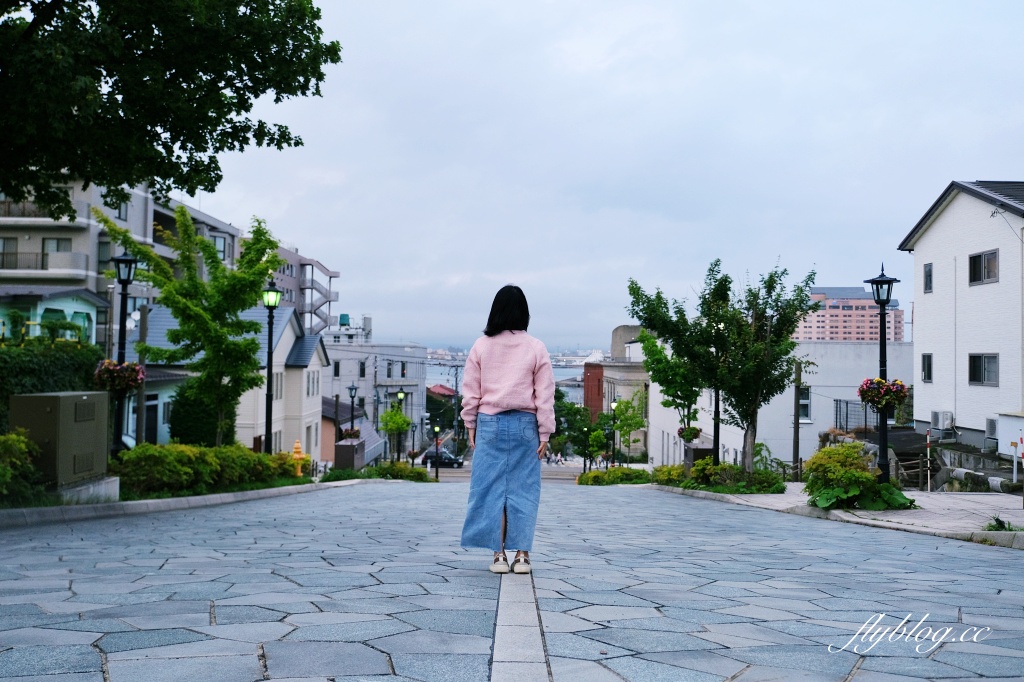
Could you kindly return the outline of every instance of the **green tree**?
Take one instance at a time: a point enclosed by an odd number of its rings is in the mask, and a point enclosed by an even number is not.
[[[613,429],[619,433],[620,448],[622,443],[627,444],[627,455],[631,457],[631,448],[633,444],[640,442],[640,438],[632,438],[633,433],[646,427],[646,417],[647,391],[642,388],[634,392],[630,399],[617,401],[614,411]]]
[[[761,278],[757,285],[749,284],[742,294],[734,297],[732,307],[739,313],[725,316],[724,332],[728,338],[728,353],[723,359],[723,374],[730,378],[722,390],[727,422],[744,430],[743,463],[747,471],[753,471],[758,414],[761,407],[791,385],[797,359],[794,354],[797,344],[792,337],[802,319],[819,305],[810,299],[810,290],[816,276],[813,271],[790,290],[784,282],[789,271],[776,267]]]
[[[707,378],[709,367],[706,347],[701,333],[703,326],[700,319],[690,319],[682,301],[669,301],[658,288],[651,296],[634,280],[630,278],[628,288],[631,300],[628,311],[644,328],[639,336],[644,357],[644,367],[653,382],[657,383],[663,397],[662,406],[677,410],[681,426],[689,427],[698,414],[696,405],[704,387],[709,385]]]
[[[585,468],[589,460],[588,444],[590,421],[590,413],[587,408],[565,400],[565,393],[560,389],[556,387],[554,408],[556,429],[555,434],[549,444],[553,452],[558,452],[567,445],[571,447],[573,453],[583,457]]]
[[[175,253],[175,262],[169,263],[156,254],[151,247],[135,242],[130,232],[117,226],[96,208],[94,214],[115,241],[148,267],[138,269],[138,278],[160,289],[156,302],[167,307],[178,322],[178,327],[168,331],[167,338],[174,347],[169,349],[139,344],[149,363],[183,365],[199,374],[188,386],[193,395],[207,403],[216,415],[217,428],[214,444],[220,446],[235,416],[240,398],[247,390],[263,385],[259,355],[260,343],[255,336],[264,329],[261,323],[242,319],[241,313],[257,304],[268,278],[282,261],[276,252],[278,245],[261,219],[254,219],[251,233],[233,270],[225,266],[211,241],[199,237],[187,209],[179,206],[175,212],[177,236],[163,232],[162,237]],[[207,276],[204,280],[199,271],[199,261],[204,264]]]
[[[173,397],[169,422],[170,437],[178,443],[208,447],[215,447],[218,430],[218,415],[209,402],[196,387],[193,379],[189,379],[176,389]],[[227,421],[223,426],[221,437],[225,443],[235,442],[235,414],[227,412],[224,416]]]
[[[128,199],[127,187],[145,184],[161,199],[173,189],[214,191],[222,176],[217,154],[253,145],[280,149],[303,144],[287,127],[249,117],[256,100],[270,95],[275,103],[298,96],[319,96],[325,65],[340,62],[341,46],[336,42],[323,42],[319,10],[311,0],[191,0],[187,2],[150,2],[146,0],[0,0],[0,130],[0,192],[17,202],[29,198],[46,208],[53,218],[76,215],[64,186],[77,181],[106,187],[105,201],[114,206]]]
[[[392,404],[388,410],[382,413],[380,419],[381,429],[388,435],[391,448],[393,454],[396,459],[400,459],[401,453],[398,452],[400,436],[408,431],[412,424],[412,420],[405,415],[400,404],[396,402]]]

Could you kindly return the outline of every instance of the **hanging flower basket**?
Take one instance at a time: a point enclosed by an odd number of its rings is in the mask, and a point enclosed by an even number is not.
[[[858,389],[858,394],[862,402],[872,407],[879,412],[902,405],[909,398],[909,389],[901,380],[894,380],[889,382],[880,378],[866,378]]]
[[[99,363],[94,374],[94,383],[101,389],[117,393],[126,392],[136,389],[142,384],[145,378],[145,367],[135,362],[120,364],[108,359]]]
[[[700,427],[691,426],[687,427],[679,427],[677,434],[684,442],[692,442],[696,440],[700,437],[701,431]]]

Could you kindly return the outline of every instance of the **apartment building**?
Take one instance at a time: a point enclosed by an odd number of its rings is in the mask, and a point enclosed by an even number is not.
[[[879,306],[874,302],[870,290],[860,287],[812,287],[811,299],[819,303],[820,309],[807,315],[792,336],[796,341],[879,342]],[[893,299],[888,306],[886,313],[886,341],[902,342],[904,338],[904,311],[899,308],[899,302]]]
[[[329,269],[318,260],[300,255],[298,248],[292,245],[280,245],[277,253],[285,262],[275,273],[275,282],[282,291],[282,304],[295,306],[308,334],[318,334],[328,328],[339,324],[338,315],[331,315],[331,304],[339,300],[339,293],[333,290],[333,281],[339,277],[341,273]]]

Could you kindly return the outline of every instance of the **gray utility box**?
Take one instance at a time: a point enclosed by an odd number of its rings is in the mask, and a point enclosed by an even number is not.
[[[109,400],[108,392],[63,392],[15,395],[11,396],[9,420],[12,428],[19,427],[27,430],[29,439],[38,445],[41,451],[39,465],[47,485],[60,488],[106,475],[107,467],[108,408]]]

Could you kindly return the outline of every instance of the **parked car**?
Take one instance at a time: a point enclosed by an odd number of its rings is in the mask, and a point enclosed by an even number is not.
[[[462,468],[464,464],[464,457],[458,456],[446,451],[441,451],[438,458],[438,466],[445,467]],[[424,462],[429,467],[434,466],[435,455],[435,451],[428,451],[424,456]]]

